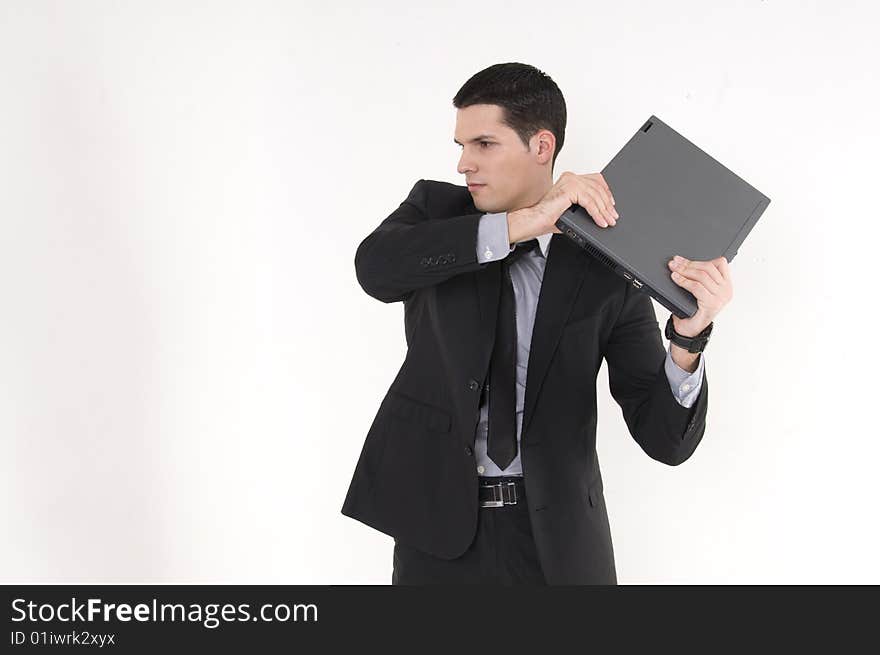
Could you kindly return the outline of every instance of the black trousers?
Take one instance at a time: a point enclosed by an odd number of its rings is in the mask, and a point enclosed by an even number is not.
[[[449,560],[441,559],[395,540],[393,559],[392,585],[470,584],[521,585],[546,585],[545,579],[539,562],[524,494],[519,491],[517,504],[495,507],[479,508],[478,523],[475,538],[465,553],[456,559]]]

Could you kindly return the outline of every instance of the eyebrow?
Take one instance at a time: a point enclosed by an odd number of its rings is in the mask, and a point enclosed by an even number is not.
[[[471,139],[470,140],[471,143],[480,141],[488,139],[495,139],[496,137],[491,134],[482,134],[478,136]],[[455,139],[454,138],[454,143],[459,145],[463,145]]]

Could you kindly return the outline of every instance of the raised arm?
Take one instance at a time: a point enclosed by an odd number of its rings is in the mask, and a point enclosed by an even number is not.
[[[420,179],[400,206],[360,243],[355,256],[355,265],[358,282],[367,294],[387,303],[403,300],[415,290],[440,283],[453,276],[477,270],[484,265],[477,259],[477,234],[482,212],[450,217],[428,217],[428,197],[430,182]]]

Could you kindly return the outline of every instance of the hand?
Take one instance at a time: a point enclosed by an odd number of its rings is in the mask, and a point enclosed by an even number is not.
[[[676,255],[668,264],[673,281],[694,295],[697,300],[698,308],[694,315],[687,319],[682,319],[673,314],[672,318],[675,331],[683,336],[692,337],[698,334],[710,324],[721,310],[733,297],[732,279],[728,261],[723,256],[710,261],[692,261]]]
[[[585,208],[596,224],[603,228],[615,225],[618,215],[614,207],[615,202],[609,187],[601,173],[579,175],[566,171],[561,174],[557,181],[538,203],[532,206],[508,213],[509,238],[511,243],[536,237],[549,232],[562,233],[555,225],[559,217],[573,204],[578,204]]]

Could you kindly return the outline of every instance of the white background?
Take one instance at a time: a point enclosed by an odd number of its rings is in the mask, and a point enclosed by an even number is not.
[[[499,61],[529,62],[551,75],[567,97],[568,127],[556,171],[598,172],[650,114],[655,114],[773,199],[733,262],[734,298],[718,318],[706,359],[711,390],[707,432],[695,454],[679,468],[649,459],[631,438],[600,371],[598,445],[620,583],[880,583],[877,464],[875,267],[878,173],[877,9],[870,3],[769,2],[442,2],[432,8],[413,2],[47,2],[3,0],[0,6],[0,352],[0,582],[389,583],[393,539],[339,513],[368,426],[406,354],[401,305],[372,300],[356,284],[354,249],[402,200],[419,177],[464,183],[456,168],[453,95],[472,74]],[[655,304],[661,328],[669,313]]]

